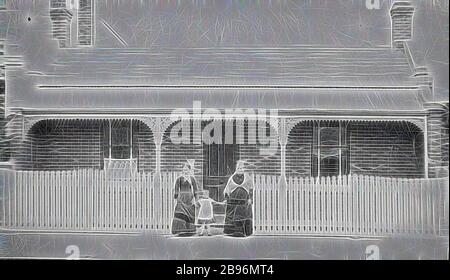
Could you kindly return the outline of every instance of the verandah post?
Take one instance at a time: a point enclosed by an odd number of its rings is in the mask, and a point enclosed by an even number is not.
[[[154,193],[153,201],[155,212],[155,216],[157,224],[157,229],[162,228],[161,221],[162,223],[162,218],[161,205],[162,205],[160,200],[161,196],[161,187],[162,189],[161,182],[161,149],[163,133],[161,125],[161,118],[157,117],[154,122],[153,133],[154,138],[156,159],[154,179],[153,181]]]
[[[279,218],[281,218],[281,230],[284,231],[288,227],[286,218],[287,216],[287,193],[286,195],[287,190],[286,167],[286,151],[287,139],[286,122],[286,118],[280,118],[279,123],[279,138],[278,136],[280,146],[281,162],[280,178],[278,184],[279,190],[279,199],[278,208]]]
[[[169,117],[152,117],[144,120],[145,122],[153,132],[153,138],[155,146],[155,172],[153,176],[153,201],[151,201],[153,211],[152,214],[155,228],[160,230],[164,228],[163,221],[162,200],[162,191],[163,185],[162,185],[161,162],[161,150],[163,139],[164,134],[166,130],[170,125],[174,121]]]

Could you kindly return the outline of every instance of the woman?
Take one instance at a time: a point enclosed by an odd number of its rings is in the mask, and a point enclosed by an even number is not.
[[[253,231],[253,225],[252,221],[253,217],[252,207],[253,183],[251,176],[244,171],[244,162],[238,160],[235,173],[229,179],[224,191],[226,202],[226,213],[224,229],[224,234],[240,237],[245,237],[251,235]]]
[[[195,225],[195,204],[197,189],[198,191],[197,183],[193,175],[193,167],[189,163],[185,163],[182,170],[182,175],[177,178],[175,185],[174,199],[177,199],[174,216],[172,224],[172,234],[183,235],[190,235],[195,234],[196,230]]]

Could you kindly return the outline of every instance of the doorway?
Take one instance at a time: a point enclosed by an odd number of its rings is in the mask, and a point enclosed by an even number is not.
[[[236,161],[238,160],[239,152],[239,146],[236,144],[222,144],[216,144],[204,145],[203,150],[204,161],[203,162],[204,166],[203,180],[204,189],[208,190],[211,198],[217,201],[224,201],[223,192],[228,180],[235,170]]]
[[[236,163],[239,158],[239,145],[236,143],[235,122],[225,122],[222,126],[222,139],[219,143],[203,144],[203,188],[209,191],[210,197],[216,201],[223,201],[224,199],[223,191],[230,177],[235,172]],[[233,131],[232,140],[231,142],[229,138],[227,142],[225,139],[226,130],[225,125],[231,125],[228,128],[228,133]]]

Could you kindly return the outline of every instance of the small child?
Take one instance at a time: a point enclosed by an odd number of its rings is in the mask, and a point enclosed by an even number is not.
[[[214,223],[213,204],[215,202],[213,199],[209,198],[209,191],[205,190],[203,190],[198,192],[198,200],[197,202],[199,207],[198,218],[198,222],[201,226],[200,233],[200,235],[210,235],[209,230],[209,224]]]

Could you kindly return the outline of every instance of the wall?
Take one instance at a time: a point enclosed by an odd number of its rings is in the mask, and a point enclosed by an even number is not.
[[[343,129],[341,147],[341,167],[343,175],[350,173],[354,174],[373,175],[393,177],[418,178],[424,176],[424,144],[423,134],[417,126],[408,122],[343,122]],[[286,170],[288,176],[297,176],[302,177],[317,176],[317,134],[312,121],[298,123],[290,133],[286,150]],[[321,121],[321,126],[325,125]]]
[[[31,170],[67,170],[85,168],[103,169],[103,158],[109,156],[108,142],[109,132],[109,122],[104,120],[44,120],[37,123],[33,126],[27,134],[24,143],[20,152],[15,155],[15,159],[18,169]],[[147,172],[154,170],[155,160],[155,151],[152,132],[146,125],[141,122],[133,121],[133,157],[138,159],[138,168]],[[111,124],[122,122],[129,122],[129,120],[113,120]]]
[[[307,122],[302,122],[296,125],[291,131],[288,137],[288,142],[286,148],[286,171],[288,176],[308,177],[312,176],[312,163],[313,141],[314,133],[312,120]]]
[[[423,135],[418,127],[410,123],[406,122],[387,123],[383,122],[369,124],[362,122],[348,124],[348,129],[350,148],[350,165],[351,173],[383,176],[398,177],[415,178],[424,176],[424,162],[423,158],[424,152],[423,139]]]

